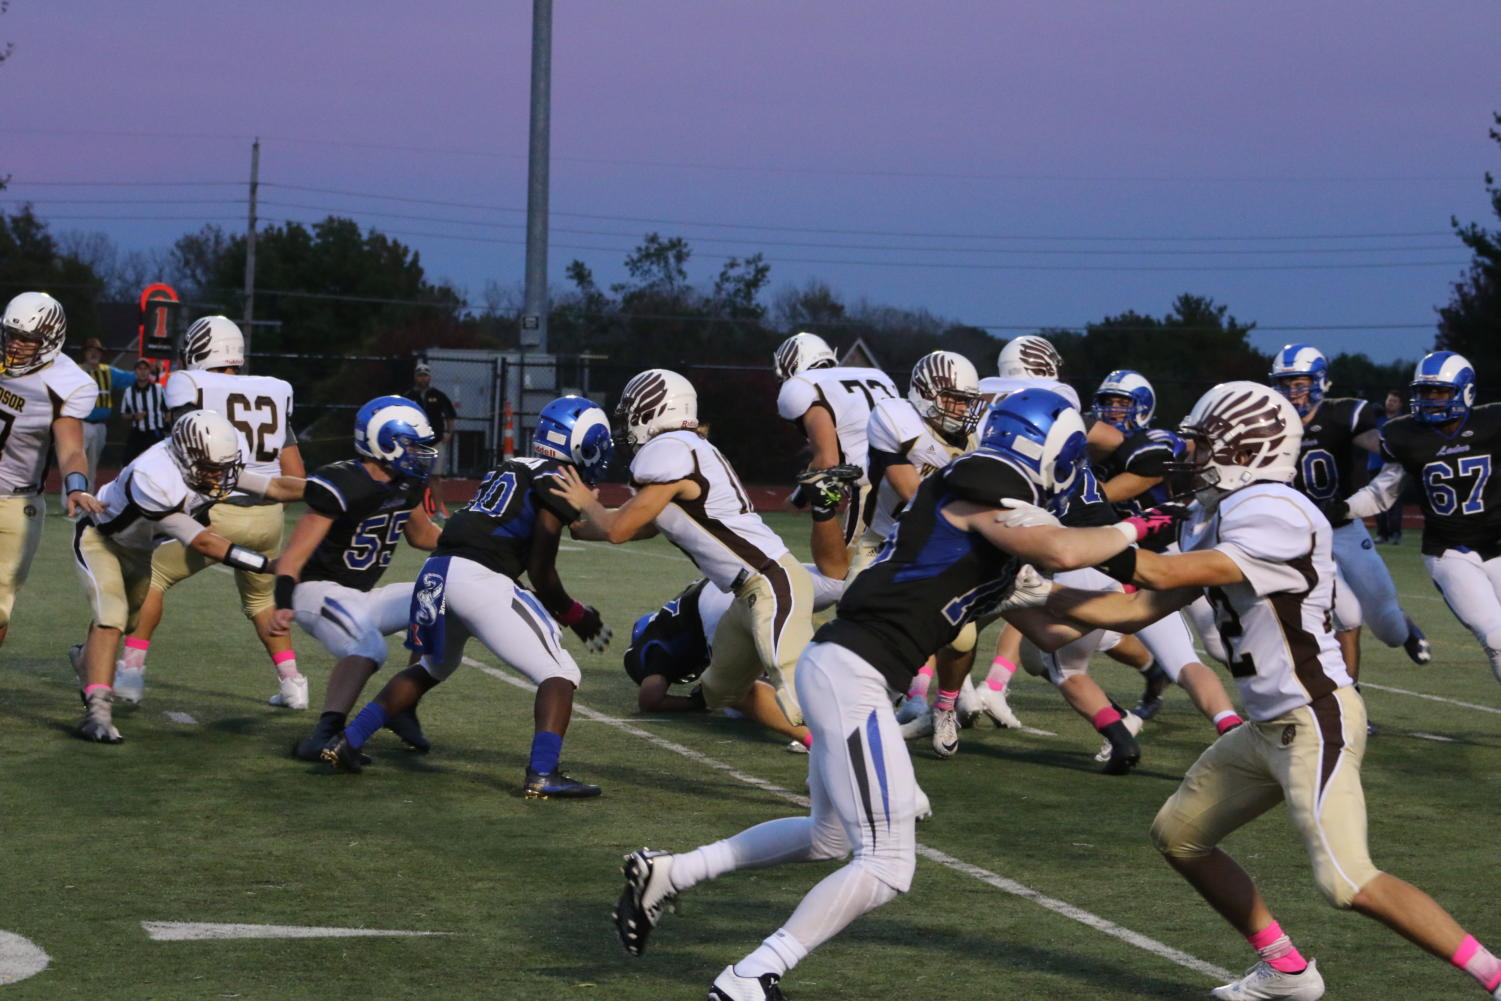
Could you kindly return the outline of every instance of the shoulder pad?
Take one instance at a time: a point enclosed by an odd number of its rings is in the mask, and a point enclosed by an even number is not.
[[[1036,504],[1040,499],[1032,482],[1012,465],[999,457],[982,452],[975,452],[962,456],[951,463],[940,473],[946,493],[956,498],[996,507],[1002,499],[1014,499]]]

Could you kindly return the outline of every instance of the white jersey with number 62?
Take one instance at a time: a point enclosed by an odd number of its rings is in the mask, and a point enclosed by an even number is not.
[[[280,450],[286,445],[293,406],[293,389],[285,380],[267,376],[240,375],[196,370],[177,370],[169,377],[165,394],[167,407],[195,406],[220,413],[237,429],[242,438],[242,450],[247,470],[269,476],[280,475]]]

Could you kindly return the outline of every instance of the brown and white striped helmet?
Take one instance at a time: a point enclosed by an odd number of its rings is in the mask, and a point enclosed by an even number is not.
[[[951,437],[966,436],[975,430],[985,403],[979,392],[979,378],[975,366],[965,357],[955,352],[941,350],[932,352],[918,360],[911,373],[908,400],[925,420],[944,435]]]
[[[214,500],[224,499],[233,491],[244,464],[240,446],[240,435],[225,417],[215,411],[198,409],[184,414],[173,423],[169,438],[169,453],[189,488]]]
[[[1204,394],[1181,424],[1180,433],[1192,444],[1193,453],[1188,460],[1195,490],[1231,491],[1257,481],[1291,482],[1296,476],[1303,424],[1292,404],[1272,387],[1249,381],[1221,383]]]
[[[1011,340],[1002,348],[997,361],[999,376],[1003,378],[1043,378],[1060,381],[1064,362],[1059,353],[1047,339],[1037,335],[1024,335]]]
[[[194,370],[207,370],[223,368],[239,368],[244,366],[244,337],[237,324],[222,315],[201,317],[194,322],[183,336],[180,352],[184,368]]]
[[[9,301],[0,320],[0,343],[3,347],[3,357],[0,361],[0,376],[15,377],[37,371],[53,361],[62,349],[66,336],[67,325],[63,306],[46,292],[23,292]]]
[[[818,335],[806,332],[799,332],[783,341],[774,353],[774,368],[779,381],[784,381],[807,369],[832,367],[838,364],[837,356],[828,343]]]
[[[637,449],[656,435],[667,431],[696,428],[698,423],[696,409],[696,392],[690,382],[680,374],[666,369],[651,369],[639,373],[626,384],[614,412],[614,437],[618,446]]]

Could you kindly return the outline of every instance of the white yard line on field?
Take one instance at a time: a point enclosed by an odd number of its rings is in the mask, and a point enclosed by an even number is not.
[[[916,848],[919,855],[953,871],[976,879],[992,887],[1021,898],[1176,964],[1221,981],[1235,979],[1230,971],[1198,958],[988,870],[972,865],[920,842]],[[723,772],[728,776],[805,809],[811,805],[806,796],[744,772],[693,749],[665,739],[623,721],[617,721],[576,702],[573,711],[584,718],[607,723],[654,746],[690,759],[697,764]],[[465,655],[463,662],[510,685],[529,691],[535,687],[528,681]]]
[[[655,552],[637,547],[628,547],[599,542],[592,542],[579,540],[579,548],[594,551],[603,551],[632,556],[644,556],[692,563],[688,558],[680,553],[665,553]]]
[[[0,986],[19,982],[45,970],[50,963],[50,956],[29,940],[12,932],[0,931]]]
[[[198,721],[191,715],[185,712],[175,711],[166,711],[164,714],[170,721],[181,724],[188,725],[197,725]]]
[[[1363,689],[1369,689],[1404,695],[1494,714],[1501,715],[1501,709],[1440,696],[1433,695],[1362,681],[1359,686]]]
[[[1458,739],[1441,735],[1424,732],[1411,732],[1407,735],[1416,738],[1440,742],[1458,743]]]
[[[446,932],[277,925],[187,922],[161,922],[141,921],[141,925],[152,941],[190,941],[248,939],[284,939],[340,937],[425,937],[451,934]]]

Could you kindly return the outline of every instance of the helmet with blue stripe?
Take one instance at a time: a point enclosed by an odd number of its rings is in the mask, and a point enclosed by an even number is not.
[[[1138,372],[1131,370],[1117,370],[1107,374],[1094,395],[1094,412],[1098,418],[1124,432],[1147,428],[1155,411],[1155,393],[1149,381]]]
[[[357,454],[380,462],[402,476],[420,480],[427,479],[437,455],[437,438],[424,410],[411,400],[398,396],[382,396],[369,401],[357,411],[354,427],[354,446]]]
[[[989,411],[983,427],[980,449],[1008,460],[1027,475],[1047,499],[1064,496],[1073,488],[1086,452],[1086,432],[1080,413],[1062,395],[1040,388],[1012,393],[996,403]]]
[[[1306,417],[1323,401],[1330,388],[1327,357],[1317,347],[1305,344],[1287,344],[1274,355],[1269,376],[1270,385],[1291,401],[1300,417]],[[1289,387],[1286,381],[1301,377],[1311,378],[1312,382],[1305,391],[1303,387]]]
[[[1448,350],[1429,353],[1417,364],[1410,387],[1411,391],[1410,411],[1414,420],[1420,423],[1439,425],[1467,418],[1474,404],[1476,392],[1474,369],[1462,355]]]
[[[532,442],[532,450],[535,455],[570,463],[576,467],[585,481],[592,485],[602,476],[613,454],[609,420],[603,409],[587,398],[569,394],[551,402],[541,409]]]

